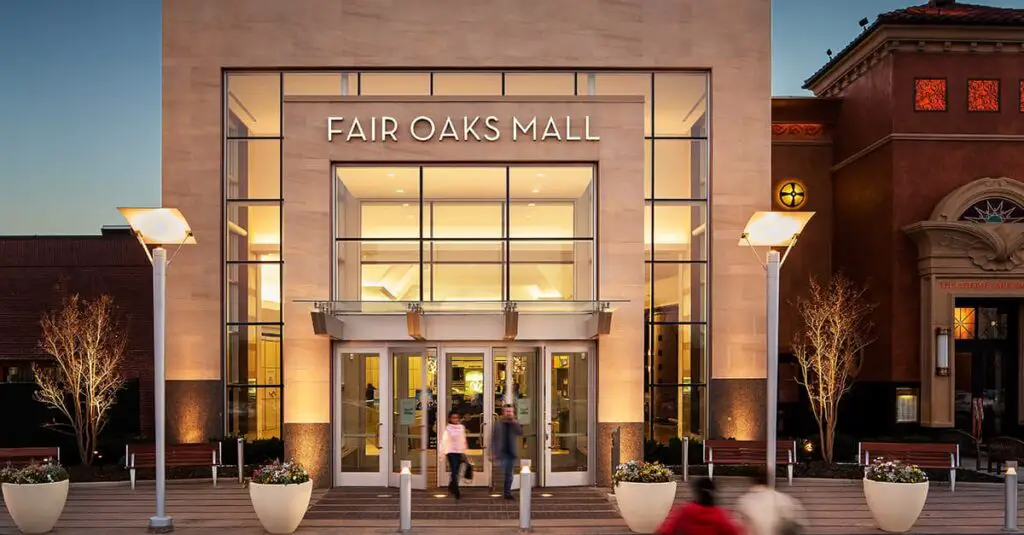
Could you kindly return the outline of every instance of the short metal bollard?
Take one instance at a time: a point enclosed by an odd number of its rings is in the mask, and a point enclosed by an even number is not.
[[[411,528],[411,461],[403,460],[400,465],[400,532],[408,532]]]
[[[688,436],[683,438],[682,447],[682,473],[683,481],[686,482],[690,479],[688,477],[689,467],[689,442],[690,440]]]
[[[532,522],[531,515],[533,476],[531,468],[531,460],[521,459],[520,488],[519,526],[521,531],[530,531]]]
[[[239,484],[244,484],[244,438],[240,436],[237,440],[237,458],[238,480]]]
[[[1018,512],[1017,508],[1018,502],[1018,494],[1017,461],[1009,461],[1006,463],[1005,482],[1004,530],[1005,531],[1017,531],[1018,527]]]

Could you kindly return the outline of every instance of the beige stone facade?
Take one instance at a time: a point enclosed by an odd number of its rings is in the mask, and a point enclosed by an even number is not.
[[[465,0],[418,1],[334,0],[177,0],[163,2],[163,205],[182,209],[200,243],[181,251],[168,275],[167,346],[171,438],[183,439],[220,433],[218,418],[208,410],[185,429],[174,411],[175,381],[183,399],[204,407],[196,392],[207,392],[205,406],[224,406],[223,398],[209,399],[210,386],[224,382],[224,237],[223,144],[225,73],[256,69],[273,71],[397,69],[428,70],[706,71],[710,73],[710,145],[708,333],[711,426],[717,434],[754,439],[761,409],[749,394],[765,379],[765,309],[762,267],[736,242],[751,212],[767,209],[770,196],[770,0],[627,0],[565,0],[557,2],[482,3]],[[311,467],[322,484],[329,484],[329,433],[332,395],[330,342],[314,335],[305,299],[328,299],[332,292],[332,165],[344,162],[493,162],[497,163],[576,162],[595,164],[598,170],[598,298],[618,300],[610,333],[599,338],[596,393],[600,472],[606,477],[608,435],[613,426],[623,428],[623,458],[641,455],[644,414],[644,99],[626,95],[551,97],[418,97],[284,98],[281,117],[282,223],[283,419],[286,448]],[[492,143],[331,143],[326,138],[327,116],[395,116],[405,125],[416,116],[464,115],[589,117],[600,141],[515,143],[506,138]]]

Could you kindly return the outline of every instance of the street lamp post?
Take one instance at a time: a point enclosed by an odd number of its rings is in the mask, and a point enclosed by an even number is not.
[[[757,212],[751,216],[741,236],[740,245],[751,247],[767,274],[767,353],[766,380],[767,384],[766,453],[766,468],[769,487],[774,489],[777,458],[777,431],[779,316],[780,272],[782,265],[806,224],[815,212],[786,211],[788,212]],[[756,247],[761,246],[769,248],[764,261],[757,253]],[[774,247],[785,247],[785,254],[781,255]]]
[[[154,326],[154,405],[156,496],[156,514],[149,519],[148,532],[153,533],[165,533],[173,531],[173,520],[165,511],[166,470],[165,459],[166,442],[165,315],[165,302],[166,270],[174,256],[168,259],[164,244],[176,244],[175,255],[182,245],[197,243],[186,220],[177,209],[165,208],[119,208],[146,252],[153,266]]]

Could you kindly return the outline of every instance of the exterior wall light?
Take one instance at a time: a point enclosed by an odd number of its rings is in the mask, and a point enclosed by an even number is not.
[[[936,375],[941,376],[947,376],[950,374],[949,365],[949,357],[950,329],[945,327],[939,327],[936,329],[935,344],[936,344],[935,351]]]
[[[918,407],[919,397],[917,391],[912,388],[896,388],[896,412],[895,417],[896,423],[918,423]]]

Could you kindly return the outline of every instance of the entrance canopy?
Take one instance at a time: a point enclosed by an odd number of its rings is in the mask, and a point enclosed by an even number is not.
[[[415,340],[574,340],[593,339],[609,333],[615,304],[626,302],[611,300],[586,301],[315,301],[297,300],[312,307],[311,316],[315,334],[336,340],[353,341],[395,340],[407,338]]]

